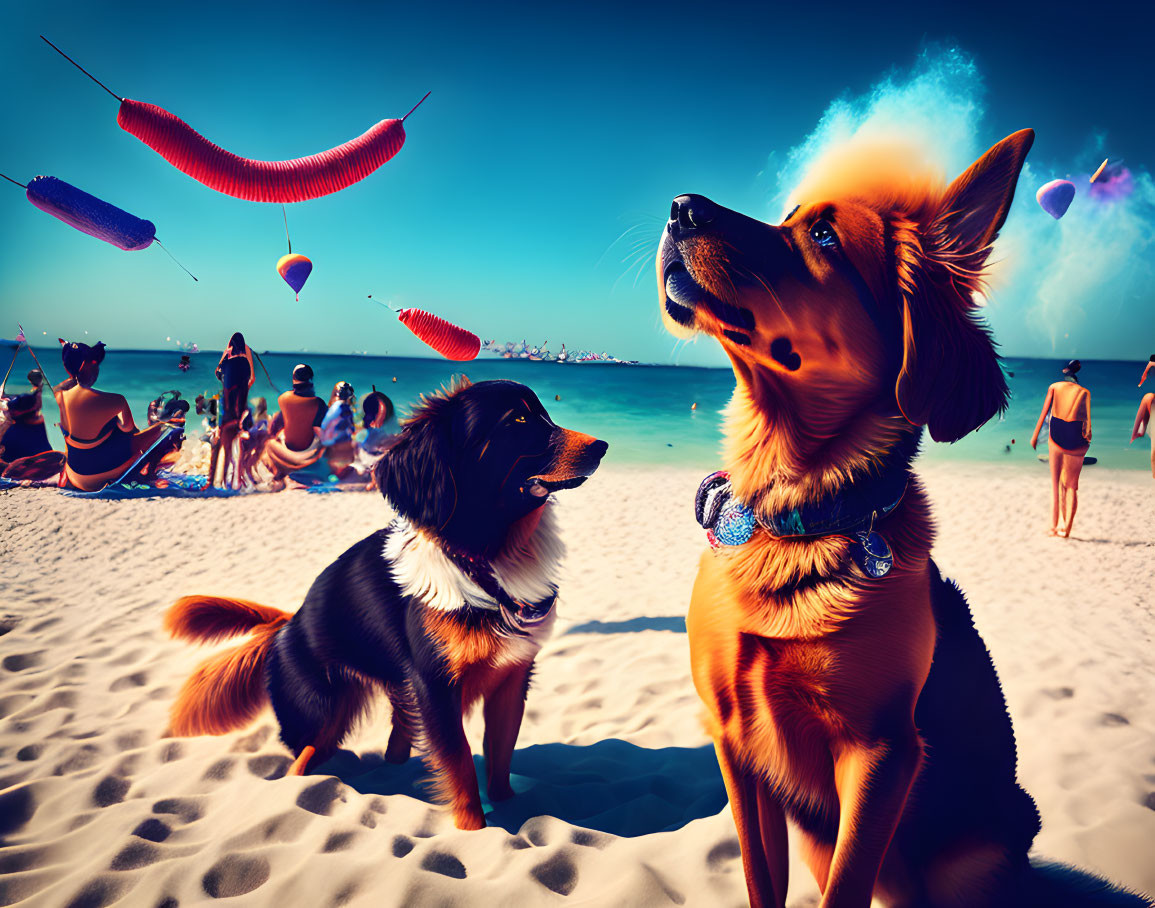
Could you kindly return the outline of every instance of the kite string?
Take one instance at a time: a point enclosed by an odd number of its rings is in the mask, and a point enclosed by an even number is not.
[[[269,383],[278,394],[282,393],[281,389],[274,383],[260,356],[256,351],[252,351],[263,371]]]
[[[428,91],[416,105],[405,115],[401,119],[402,122],[411,114],[422,104],[424,100],[428,98],[432,91]]]
[[[28,351],[36,363],[46,383],[48,383],[51,388],[52,386],[47,374],[35,353],[31,344],[25,341],[25,346],[27,347]],[[23,327],[18,322],[18,327],[22,336],[25,334]]]
[[[123,102],[125,99],[110,90],[107,86],[82,67],[44,36],[40,34],[40,37],[62,56],[74,65],[78,69],[107,92],[119,101]]]
[[[21,347],[23,344],[22,342],[17,344],[8,368],[3,380],[0,383],[0,398],[4,397],[4,391],[8,380],[10,376]]]
[[[282,209],[283,213],[285,230],[289,254],[292,254],[291,240],[289,233],[287,222],[287,212],[284,204],[282,204]]]
[[[160,241],[154,237],[153,242],[158,246],[183,270],[196,282],[199,282],[195,275],[194,275],[178,261]]]
[[[22,188],[27,189],[27,185],[12,179],[1,173],[0,172],[0,177],[9,182]]]

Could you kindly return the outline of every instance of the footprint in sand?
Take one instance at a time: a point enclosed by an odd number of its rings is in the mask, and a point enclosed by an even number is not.
[[[151,842],[164,842],[171,834],[172,830],[165,822],[155,817],[151,817],[138,824],[131,834]]]
[[[343,782],[334,777],[330,777],[322,780],[304,789],[299,795],[296,802],[298,806],[313,813],[324,816],[330,815],[334,804],[339,801],[344,802],[346,798]]]
[[[115,902],[124,892],[128,887],[121,878],[114,875],[103,875],[90,880],[70,901],[66,903],[65,908],[101,908]]]
[[[259,727],[249,734],[242,737],[238,738],[231,748],[231,752],[243,752],[254,753],[259,750],[264,743],[268,740],[273,731],[272,727],[268,725],[264,725]]]
[[[155,845],[144,841],[128,843],[112,860],[109,870],[118,871],[136,870],[154,863],[162,859],[163,851]]]
[[[153,814],[169,814],[176,815],[182,823],[188,824],[200,819],[203,814],[203,810],[198,802],[185,798],[167,798],[155,802],[152,807]]]
[[[415,846],[415,841],[407,836],[403,835],[398,835],[394,837],[392,844],[392,854],[398,858],[403,858],[409,854]]]
[[[423,859],[420,865],[421,869],[456,879],[465,879],[467,875],[465,867],[458,858],[451,854],[444,852],[431,851]]]
[[[230,758],[222,758],[213,763],[203,775],[201,779],[212,781],[225,781],[231,777],[234,766],[234,761]]]
[[[184,746],[179,742],[173,741],[165,744],[161,750],[160,755],[160,759],[162,763],[168,763],[182,758],[184,754]]]
[[[544,887],[563,896],[569,895],[577,885],[578,879],[578,868],[569,857],[562,853],[558,853],[530,870],[530,874]]]
[[[741,857],[741,850],[737,838],[722,841],[710,849],[706,859],[708,868],[713,872],[720,872],[726,864]]]
[[[351,847],[353,841],[357,834],[354,830],[353,831],[337,832],[330,834],[323,846],[322,853],[330,853],[346,850]]]
[[[203,890],[214,898],[229,898],[248,893],[258,888],[268,880],[271,870],[269,862],[262,857],[231,854],[221,859],[206,873],[202,880]]]
[[[0,662],[0,667],[7,671],[16,672],[36,667],[42,664],[44,651],[34,651],[36,652],[13,654],[6,657]]]
[[[60,623],[60,618],[52,617],[39,622],[29,628],[30,633],[35,634],[42,632]]]
[[[44,750],[44,745],[39,743],[33,743],[25,746],[19,749],[16,754],[17,761],[33,761],[38,759]]]
[[[7,835],[21,828],[31,819],[37,808],[37,803],[32,788],[27,786],[9,789],[0,795],[0,835]]]
[[[253,775],[261,779],[270,780],[282,778],[292,762],[291,758],[281,755],[270,754],[250,758],[247,762],[247,769]]]
[[[139,671],[116,679],[109,685],[109,690],[113,692],[140,687],[148,683],[149,677],[147,672],[143,671]]]
[[[0,636],[7,634],[21,623],[22,618],[18,616],[9,614],[0,615]]]
[[[1125,716],[1115,713],[1104,713],[1100,718],[1100,724],[1109,727],[1114,727],[1130,725],[1130,721]]]
[[[107,776],[98,783],[93,793],[92,800],[97,807],[106,807],[123,801],[132,784],[130,780],[116,776]]]

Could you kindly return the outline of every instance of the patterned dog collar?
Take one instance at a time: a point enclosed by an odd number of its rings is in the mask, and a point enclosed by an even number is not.
[[[887,475],[883,477],[876,492],[885,492],[884,505],[860,509],[863,502],[841,493],[826,498],[818,504],[762,516],[734,495],[728,471],[719,471],[709,475],[701,484],[695,497],[695,517],[706,532],[708,541],[713,549],[740,546],[748,541],[759,526],[778,538],[798,538],[840,535],[852,540],[851,557],[866,575],[875,579],[887,576],[893,564],[893,553],[885,538],[875,528],[875,523],[889,515],[901,502],[906,490],[905,470],[901,477],[901,486]]]

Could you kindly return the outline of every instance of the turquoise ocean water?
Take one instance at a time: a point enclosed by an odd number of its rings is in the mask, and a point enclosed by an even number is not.
[[[524,382],[536,392],[556,423],[595,435],[611,444],[605,464],[687,466],[707,472],[719,468],[720,414],[734,388],[731,370],[646,365],[564,364],[482,357],[465,364],[432,359],[286,353],[267,353],[262,358],[274,382],[284,391],[294,365],[304,360],[315,369],[317,393],[325,398],[337,380],[350,381],[360,398],[374,384],[391,397],[402,415],[422,392],[434,389],[462,371],[474,381],[501,378]],[[1004,362],[1013,397],[1003,422],[996,420],[954,445],[924,442],[924,456],[928,461],[959,460],[1039,466],[1028,442],[1048,385],[1061,377],[1062,361],[1007,358]],[[1149,470],[1150,447],[1147,438],[1128,444],[1135,411],[1142,394],[1155,388],[1136,388],[1144,363],[1085,360],[1080,377],[1092,393],[1093,454],[1106,467]],[[213,374],[220,352],[203,352],[192,356],[192,369],[185,374],[177,370],[178,352],[108,350],[97,387],[126,395],[139,425],[144,425],[147,403],[165,389],[177,389],[190,400],[199,392],[220,390]],[[36,349],[53,382],[64,379],[58,348]],[[21,353],[9,383],[9,393],[26,388],[24,376],[34,364],[26,351]],[[251,396],[264,395],[274,410],[276,394],[260,368]],[[45,398],[45,418],[52,425],[59,419],[53,400]],[[7,367],[12,349],[0,347],[0,370]],[[48,435],[58,449],[63,445],[58,429],[52,426]]]

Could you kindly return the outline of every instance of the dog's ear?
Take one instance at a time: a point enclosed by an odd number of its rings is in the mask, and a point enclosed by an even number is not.
[[[1022,165],[1034,138],[1032,129],[1018,131],[994,146],[948,187],[938,208],[927,215],[927,224],[897,224],[895,235],[903,303],[903,363],[896,384],[896,398],[903,415],[914,424],[926,424],[933,440],[955,442],[1006,408],[1008,391],[993,342],[987,330],[973,318],[974,294],[983,287],[983,270],[993,241],[1006,219]]]
[[[381,458],[374,468],[375,479],[382,494],[400,515],[418,526],[436,531],[441,530],[451,518],[456,505],[457,493],[451,465],[452,450],[447,435],[442,429],[440,422],[427,408],[426,412],[412,419],[406,426],[401,436]]]
[[[1022,166],[1034,140],[1034,130],[1023,129],[997,143],[951,184],[944,195],[934,232],[939,233],[937,241],[956,254],[983,254],[984,261],[994,239],[1006,220]]]

